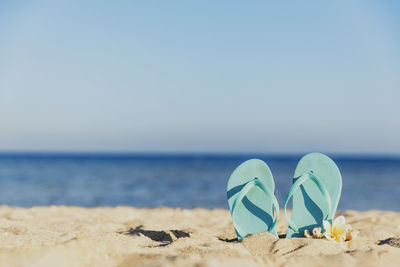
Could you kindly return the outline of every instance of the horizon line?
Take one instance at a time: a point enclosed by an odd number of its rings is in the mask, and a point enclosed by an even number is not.
[[[0,150],[0,158],[5,157],[56,157],[60,158],[67,157],[81,157],[104,158],[121,157],[125,158],[144,157],[173,158],[197,158],[201,157],[210,158],[219,158],[223,157],[228,158],[257,157],[289,158],[298,157],[313,152],[317,152],[319,151],[301,152],[237,152],[215,151],[109,151],[100,151],[92,150],[84,151],[62,150]],[[388,153],[375,153],[339,152],[320,152],[330,156],[341,159],[379,159],[400,160],[400,154]]]

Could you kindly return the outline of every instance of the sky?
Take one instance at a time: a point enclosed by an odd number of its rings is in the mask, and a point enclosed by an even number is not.
[[[400,155],[400,1],[165,1],[53,1],[0,1],[0,151],[205,152],[242,153],[298,153],[315,151],[350,154],[376,153]]]

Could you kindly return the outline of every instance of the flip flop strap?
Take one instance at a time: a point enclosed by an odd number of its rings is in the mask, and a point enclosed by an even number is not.
[[[314,182],[315,183],[322,194],[324,196],[328,206],[328,212],[326,218],[323,219],[326,220],[330,218],[331,206],[331,200],[330,195],[327,189],[324,184],[318,177],[314,175],[312,171],[311,171],[299,177],[293,184],[291,188],[290,189],[285,201],[284,210],[285,216],[289,225],[290,228],[296,232],[300,232],[298,227],[289,217],[287,213],[287,205],[290,199],[303,183],[310,180]]]
[[[254,178],[254,179],[246,183],[247,184],[243,187],[234,201],[232,205],[232,217],[234,217],[233,215],[236,207],[238,203],[240,203],[247,194],[254,186],[258,186],[265,194],[269,195],[272,199],[276,217],[271,226],[269,227],[268,228],[268,232],[272,231],[274,229],[279,216],[279,205],[277,200],[273,192],[261,182],[258,178]],[[241,230],[241,229],[235,222],[235,220],[233,220],[234,225],[239,237],[243,237],[248,234]]]

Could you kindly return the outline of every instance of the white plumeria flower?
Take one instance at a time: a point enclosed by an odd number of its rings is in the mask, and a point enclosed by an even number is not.
[[[328,221],[323,221],[323,225],[325,230],[324,235],[328,240],[339,242],[344,242],[346,239],[347,230],[348,230],[346,225],[345,222],[345,218],[342,216],[340,216],[333,220],[332,226]]]

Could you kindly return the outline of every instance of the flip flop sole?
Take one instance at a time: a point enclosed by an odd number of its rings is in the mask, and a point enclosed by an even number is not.
[[[238,195],[241,190],[247,183],[255,178],[259,179],[259,180],[274,193],[275,186],[272,174],[267,164],[261,160],[257,159],[252,159],[244,162],[236,168],[230,177],[227,187],[227,195],[229,206],[234,223],[240,226],[241,230],[249,234],[253,234],[267,231],[273,222],[273,202],[271,198],[257,186],[251,188],[241,202],[236,205],[234,212],[232,209],[233,204]],[[274,228],[271,234],[277,236],[276,230]]]
[[[293,194],[293,203],[291,219],[299,227],[299,232],[295,232],[290,228],[288,228],[286,238],[297,237],[303,237],[305,229],[311,232],[315,227],[322,227],[322,222],[328,212],[328,205],[325,198],[316,186],[316,184],[309,180],[300,186],[299,190]],[[339,169],[332,159],[325,155],[320,153],[311,153],[304,156],[299,162],[295,170],[293,182],[299,177],[311,171],[317,177],[321,180],[327,189],[331,200],[331,207],[329,220],[332,220],[337,208],[341,193],[342,185],[342,178]]]

